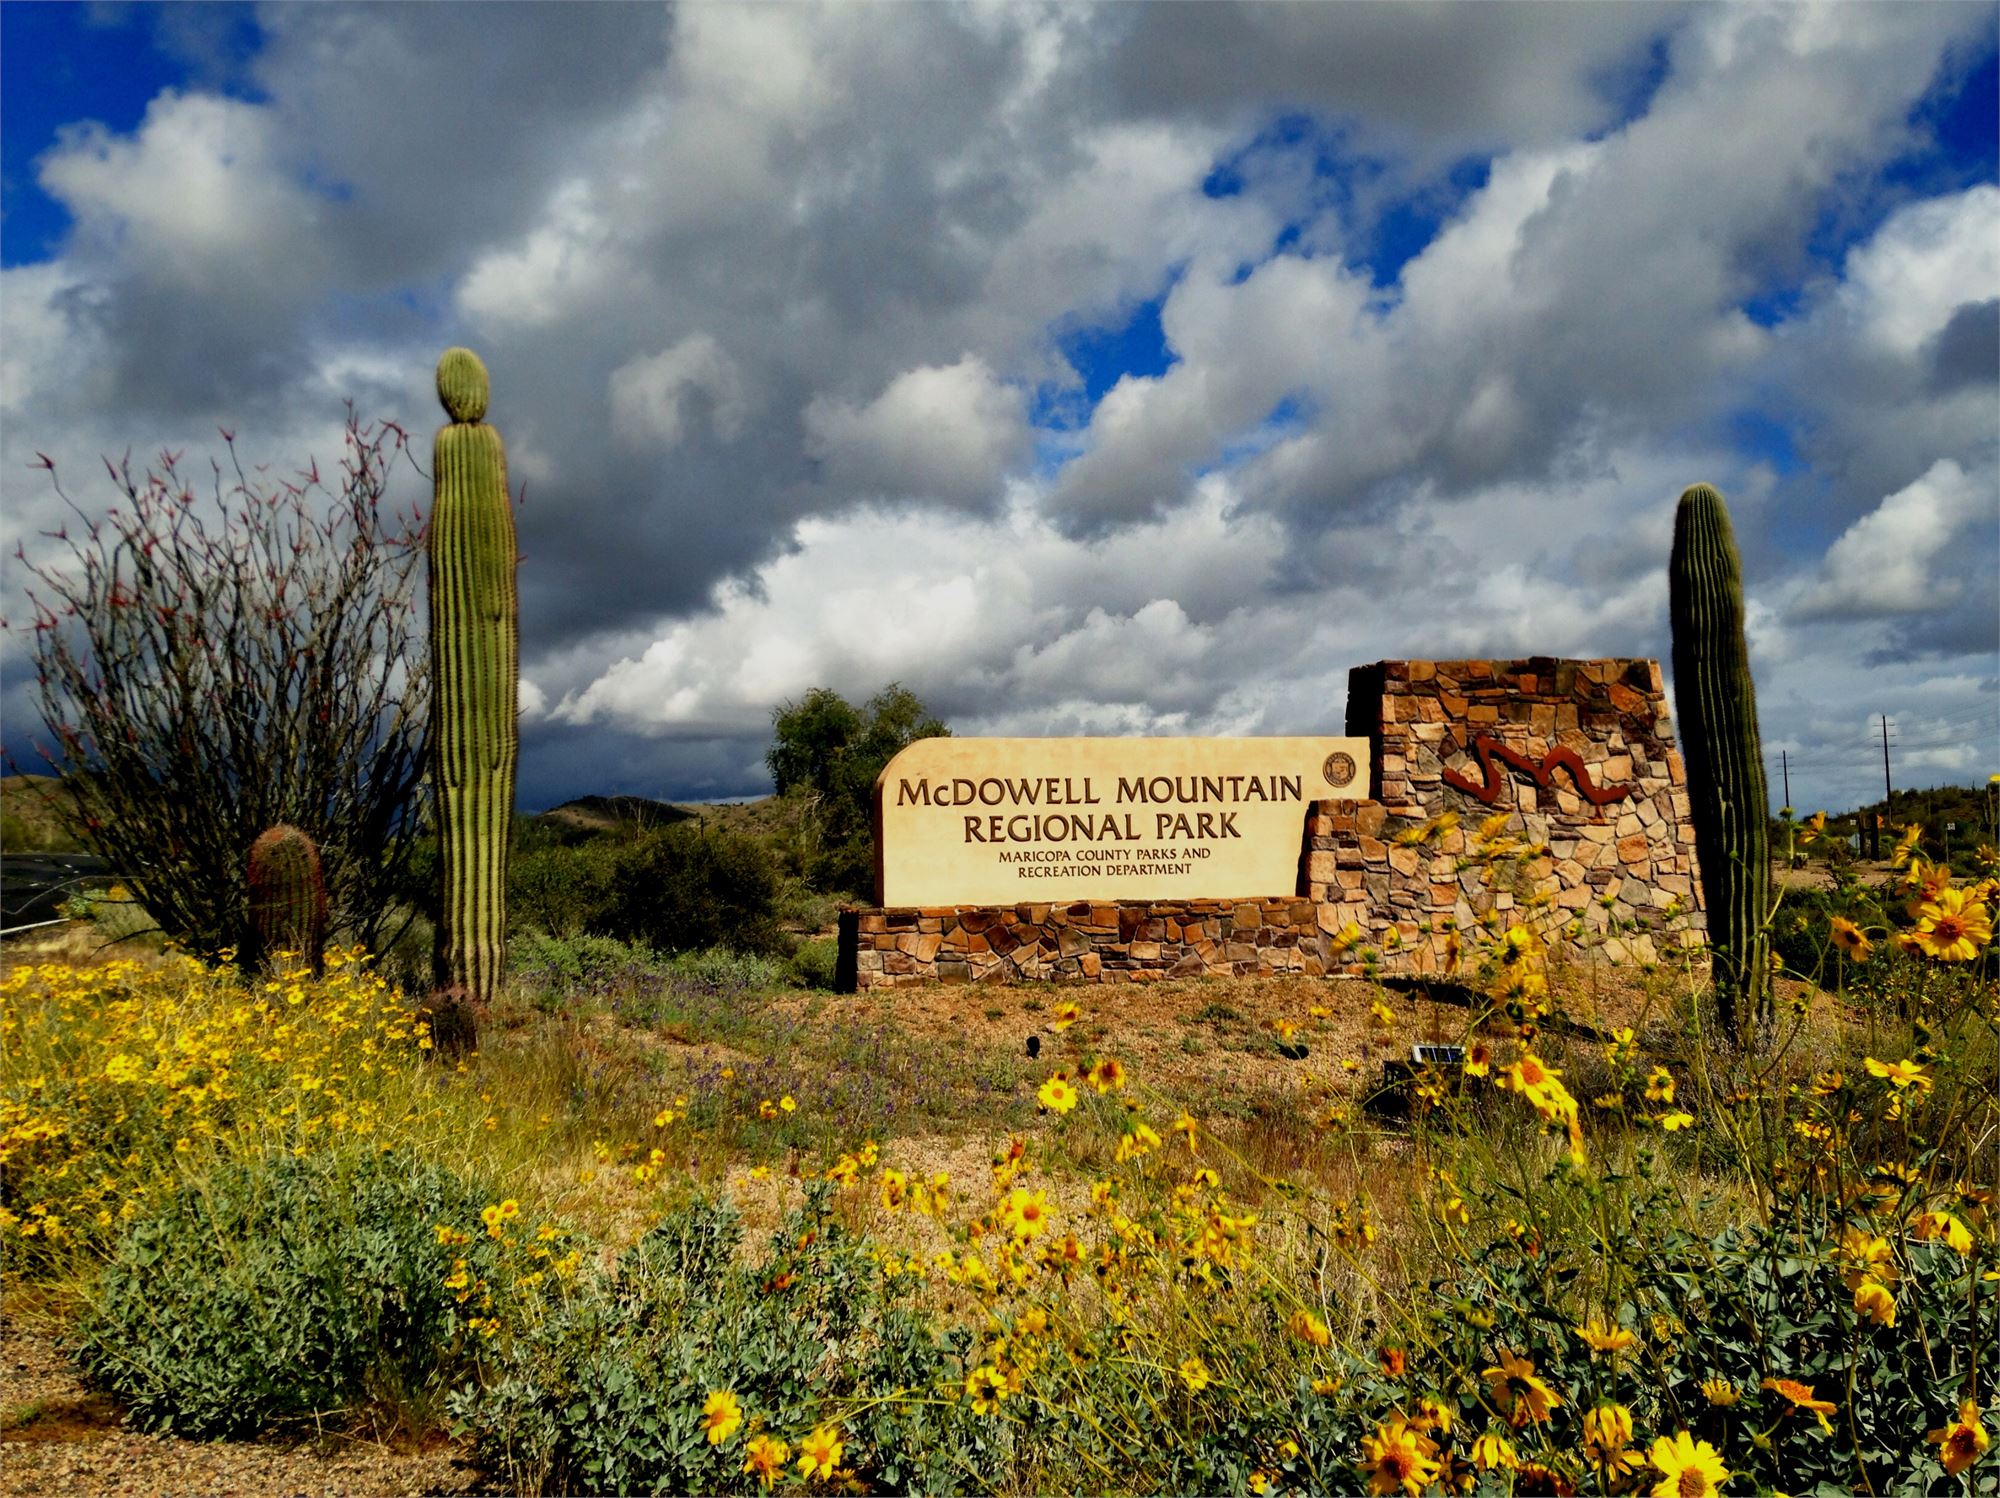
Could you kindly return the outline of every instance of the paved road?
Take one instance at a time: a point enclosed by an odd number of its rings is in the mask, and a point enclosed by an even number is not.
[[[38,853],[6,856],[0,860],[0,928],[8,930],[59,917],[62,904],[85,885],[104,883],[110,874],[108,863],[95,855]]]

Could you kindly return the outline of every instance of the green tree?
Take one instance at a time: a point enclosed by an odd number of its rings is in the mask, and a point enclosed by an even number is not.
[[[821,687],[773,711],[774,741],[765,758],[779,794],[797,803],[801,839],[795,853],[800,873],[818,889],[851,893],[871,891],[873,883],[873,790],[880,772],[900,750],[919,739],[949,735],[950,731],[909,689],[892,682],[858,710],[832,689]]]

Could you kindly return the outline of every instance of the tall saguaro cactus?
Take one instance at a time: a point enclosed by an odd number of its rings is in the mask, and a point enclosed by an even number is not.
[[[1740,1015],[1753,1015],[1761,1037],[1772,1021],[1769,945],[1768,798],[1745,634],[1740,562],[1725,502],[1712,486],[1688,487],[1678,502],[1670,566],[1670,607],[1673,669],[1698,859],[1705,893],[1719,1015],[1724,1028],[1734,1037]]]
[[[429,531],[429,584],[434,714],[434,782],[440,841],[441,912],[434,957],[437,985],[460,989],[477,1002],[491,999],[504,962],[506,869],[517,756],[518,637],[515,530],[507,488],[504,444],[497,430],[483,423],[489,396],[488,371],[472,351],[453,347],[437,363],[437,389],[450,423],[438,430],[434,459],[435,496]]]
[[[249,954],[253,968],[269,961],[279,951],[297,951],[317,974],[321,971],[328,918],[328,904],[318,850],[310,836],[296,828],[282,823],[261,833],[249,849],[247,873],[253,951]]]

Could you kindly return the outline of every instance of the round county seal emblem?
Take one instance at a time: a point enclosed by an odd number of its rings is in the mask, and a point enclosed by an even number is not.
[[[1347,787],[1353,780],[1357,769],[1352,755],[1337,751],[1327,756],[1322,768],[1323,777],[1330,786],[1337,788]]]

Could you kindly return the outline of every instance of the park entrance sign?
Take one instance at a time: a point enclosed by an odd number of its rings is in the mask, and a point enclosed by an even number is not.
[[[1566,948],[1645,966],[1702,941],[1705,920],[1686,779],[1655,660],[1530,658],[1510,660],[1386,660],[1350,670],[1343,737],[1240,739],[923,739],[892,760],[876,785],[877,904],[841,911],[835,987],[847,991],[940,982],[1050,980],[1119,984],[1205,976],[1461,975],[1461,932],[1526,922]]]
[[[882,907],[1011,906],[1019,903],[1233,899],[1294,895],[1299,884],[1305,812],[1313,802],[1366,797],[1370,781],[1369,739],[1361,737],[1227,738],[923,739],[907,747],[884,768],[876,787],[877,898]]]

